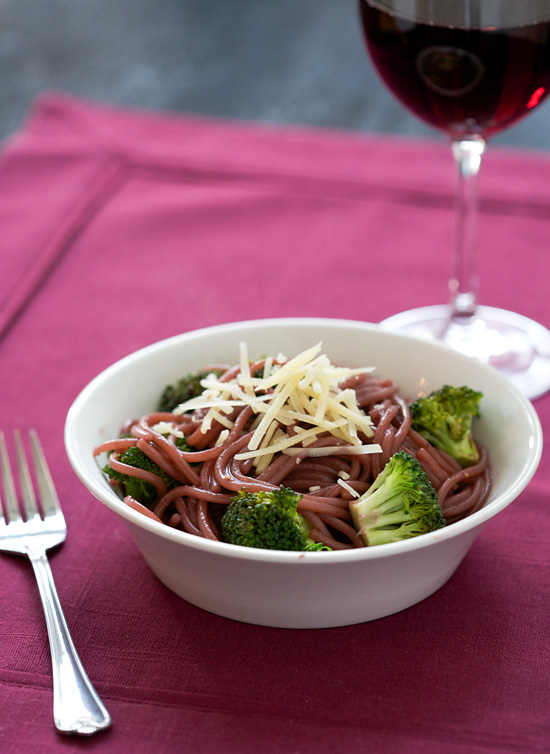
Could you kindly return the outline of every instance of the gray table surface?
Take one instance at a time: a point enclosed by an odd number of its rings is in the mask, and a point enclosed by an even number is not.
[[[358,21],[357,0],[0,0],[0,139],[4,139],[20,126],[35,96],[51,89],[112,104],[164,112],[187,113],[239,120],[309,126],[359,132],[378,132],[426,138],[443,138],[406,112],[383,87],[366,56]],[[550,101],[519,124],[493,139],[494,144],[550,150]]]

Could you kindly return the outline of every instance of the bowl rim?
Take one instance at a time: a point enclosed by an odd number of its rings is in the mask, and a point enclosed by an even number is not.
[[[283,317],[234,321],[203,327],[178,334],[156,341],[127,354],[104,369],[88,382],[74,400],[68,411],[64,428],[64,440],[67,457],[76,475],[92,495],[127,522],[163,539],[219,556],[264,562],[318,564],[350,562],[381,558],[434,546],[481,527],[518,497],[533,477],[541,459],[543,443],[542,427],[534,405],[506,377],[491,366],[477,362],[476,367],[490,375],[516,397],[530,426],[532,437],[531,453],[520,477],[503,493],[485,507],[465,518],[441,529],[398,542],[378,546],[325,552],[281,551],[252,548],[201,538],[167,526],[150,518],[128,506],[105,484],[87,475],[79,462],[73,427],[89,397],[111,374],[147,354],[175,344],[243,328],[263,328],[273,326],[303,326],[342,327],[379,333],[394,340],[415,341],[439,355],[449,352],[449,347],[442,343],[420,339],[406,334],[385,330],[375,323],[346,319],[318,317]],[[470,363],[472,358],[453,350],[454,358]]]

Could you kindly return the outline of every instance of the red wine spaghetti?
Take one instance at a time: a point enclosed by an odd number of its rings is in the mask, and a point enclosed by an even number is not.
[[[244,349],[238,366],[225,367],[222,376],[208,376],[202,381],[203,393],[171,412],[153,412],[125,424],[120,437],[95,447],[94,455],[108,453],[110,467],[116,472],[138,478],[153,485],[155,499],[149,511],[128,495],[125,502],[168,525],[200,537],[220,540],[220,520],[233,495],[240,490],[269,490],[282,484],[302,495],[298,510],[312,524],[311,538],[335,550],[366,546],[353,526],[348,503],[365,492],[393,454],[402,449],[417,459],[433,485],[447,523],[455,522],[481,508],[490,494],[491,478],[486,449],[479,447],[480,461],[466,469],[444,452],[438,450],[413,429],[409,405],[392,379],[376,376],[371,369],[345,369],[332,365],[317,346],[290,360],[280,357],[250,363]],[[122,453],[135,445],[177,483],[170,488],[160,475],[121,462]]]

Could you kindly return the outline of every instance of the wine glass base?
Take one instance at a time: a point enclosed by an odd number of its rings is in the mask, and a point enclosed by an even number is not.
[[[449,306],[444,305],[417,308],[394,315],[382,321],[379,325],[385,329],[443,342],[452,348],[493,366],[504,374],[530,399],[535,399],[550,390],[550,331],[538,323],[521,315],[497,308],[480,306],[473,317],[451,319]]]

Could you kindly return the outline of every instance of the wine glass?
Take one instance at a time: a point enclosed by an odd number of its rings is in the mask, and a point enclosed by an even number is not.
[[[360,14],[367,48],[376,69],[389,90],[418,117],[450,137],[457,173],[455,242],[448,304],[418,308],[394,315],[380,323],[383,327],[442,340],[452,347],[501,369],[529,398],[538,397],[550,388],[550,332],[543,326],[519,314],[478,304],[477,253],[478,175],[488,138],[522,118],[542,102],[550,91],[550,0],[359,0]]]

